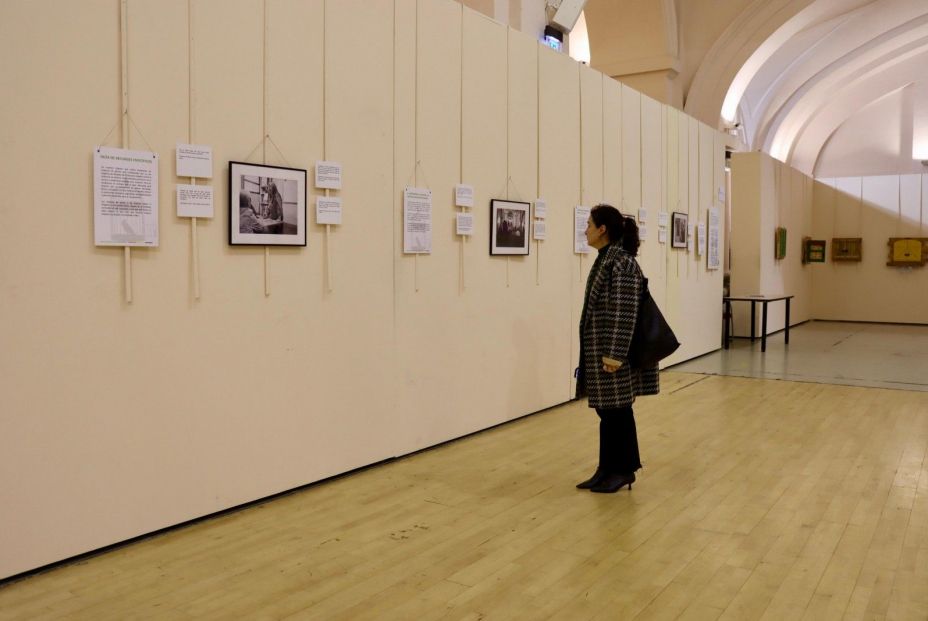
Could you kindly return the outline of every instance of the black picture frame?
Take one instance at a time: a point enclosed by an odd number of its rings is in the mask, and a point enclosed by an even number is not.
[[[529,255],[530,247],[530,203],[521,201],[514,201],[499,199],[490,199],[490,255],[519,256]]]
[[[673,212],[671,224],[671,244],[672,248],[687,248],[688,240],[688,214],[680,212]]]
[[[303,169],[229,161],[229,245],[291,246],[307,246],[306,198],[307,194],[307,171]]]

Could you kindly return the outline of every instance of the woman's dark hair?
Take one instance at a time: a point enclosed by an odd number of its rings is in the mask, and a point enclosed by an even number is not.
[[[623,215],[613,206],[606,204],[598,204],[591,209],[591,217],[595,226],[606,226],[606,230],[609,237],[610,243],[617,243],[632,256],[636,256],[640,243],[637,224],[633,218]]]

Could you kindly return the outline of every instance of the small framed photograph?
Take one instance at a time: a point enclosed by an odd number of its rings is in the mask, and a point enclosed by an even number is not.
[[[234,245],[279,245],[306,246],[306,193],[307,171],[303,169],[286,168],[230,161],[229,176],[230,221],[229,244]]]
[[[491,203],[490,215],[491,219],[490,228],[490,255],[529,255],[529,215],[530,203],[493,199]]]
[[[688,214],[679,212],[672,212],[672,233],[671,244],[672,248],[687,248],[688,236]]]

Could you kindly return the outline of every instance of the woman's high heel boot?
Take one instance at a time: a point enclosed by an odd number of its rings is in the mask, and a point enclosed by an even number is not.
[[[590,488],[590,492],[601,493],[614,493],[623,487],[627,485],[629,490],[636,479],[634,472],[628,474],[622,474],[608,475]]]
[[[577,489],[589,489],[599,484],[606,475],[602,467],[598,467],[592,476],[588,479],[576,485]]]

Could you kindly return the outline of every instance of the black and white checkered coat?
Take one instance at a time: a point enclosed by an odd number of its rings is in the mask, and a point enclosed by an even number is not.
[[[631,405],[637,396],[658,394],[659,390],[659,374],[657,365],[640,369],[629,367],[628,352],[638,311],[643,275],[637,261],[616,243],[606,247],[588,276],[587,291],[580,326],[580,341],[581,345],[577,397],[588,395],[590,408],[617,408]],[[603,356],[623,363],[616,373],[606,373],[603,369]]]

